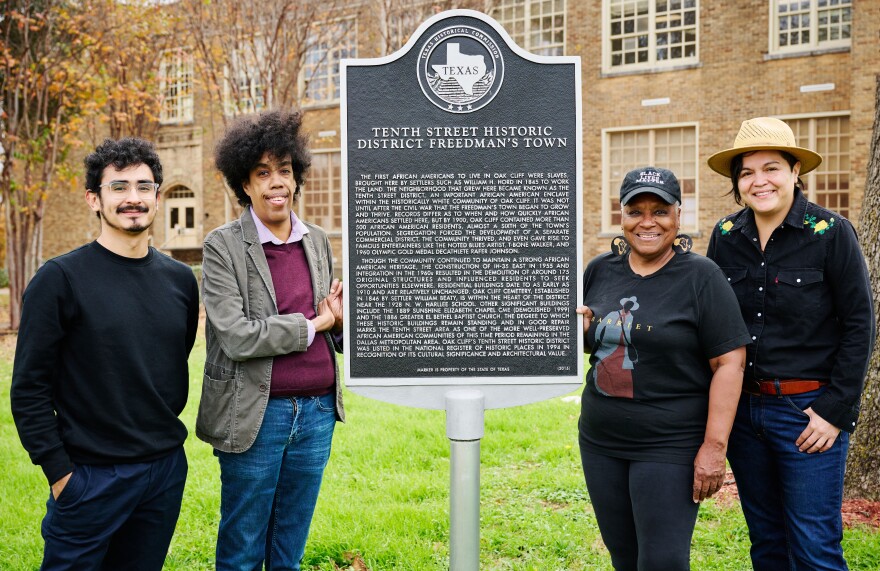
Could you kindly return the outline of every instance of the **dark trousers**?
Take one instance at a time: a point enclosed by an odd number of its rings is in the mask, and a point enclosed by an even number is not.
[[[144,463],[105,465],[76,465],[67,485],[56,500],[50,491],[46,515],[42,523],[42,533],[45,543],[42,570],[160,571],[163,565],[179,514],[188,467],[184,451],[182,447],[155,461]]]
[[[689,569],[690,545],[699,506],[692,501],[693,466],[666,463],[626,460],[593,453],[581,446],[581,454],[587,487],[603,540],[610,553],[615,571],[685,571]]]

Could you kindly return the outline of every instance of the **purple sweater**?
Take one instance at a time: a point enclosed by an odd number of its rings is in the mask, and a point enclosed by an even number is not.
[[[333,362],[334,354],[323,333],[318,332],[308,350],[274,357],[271,378],[270,396],[315,396],[328,394],[333,391],[335,380]],[[317,317],[313,302],[314,297],[310,273],[302,242],[300,241],[279,245],[264,242],[263,247],[273,281],[279,314],[302,313],[307,320]]]

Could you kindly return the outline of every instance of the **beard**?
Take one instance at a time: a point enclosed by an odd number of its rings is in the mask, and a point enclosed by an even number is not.
[[[106,215],[103,208],[99,212],[101,219],[110,227],[119,231],[134,235],[140,234],[147,230],[151,227],[155,217],[149,218],[145,223],[135,222],[129,226],[125,227],[114,221],[114,218]],[[147,206],[121,206],[116,209],[115,214],[120,215],[129,212],[137,212],[147,214],[151,211]]]

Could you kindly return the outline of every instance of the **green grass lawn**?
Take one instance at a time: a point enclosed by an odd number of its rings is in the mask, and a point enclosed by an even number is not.
[[[427,571],[448,569],[448,540],[449,442],[445,435],[445,413],[391,405],[346,393],[347,423],[337,425],[333,453],[325,477],[305,557],[304,569],[328,571],[364,568],[354,563],[362,561],[371,571]],[[556,399],[532,405],[486,412],[481,471],[481,570],[611,570],[610,561],[602,542],[583,480],[575,436],[579,404]],[[31,464],[19,443],[8,406],[13,338],[4,339],[0,351],[0,570],[30,571],[39,567],[42,545],[39,528],[49,490],[40,470]],[[191,467],[180,519],[165,569],[188,571],[213,569],[213,551],[219,512],[219,470],[210,447],[191,435],[186,446]],[[702,506],[694,537],[692,557],[694,570],[732,571],[749,568],[747,531],[738,504],[723,506],[711,499]],[[845,532],[845,550],[852,570],[880,570],[880,534],[863,527]],[[192,433],[204,360],[204,340],[200,338],[190,360],[191,392],[184,418]]]

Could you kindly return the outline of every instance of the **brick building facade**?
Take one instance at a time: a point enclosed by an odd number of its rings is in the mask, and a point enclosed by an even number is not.
[[[584,251],[587,259],[609,247],[611,238],[619,233],[617,190],[623,174],[631,168],[648,164],[670,168],[681,177],[684,192],[683,229],[695,238],[695,250],[704,251],[713,223],[737,208],[728,192],[730,183],[705,166],[708,155],[730,146],[742,120],[757,116],[776,116],[791,124],[801,144],[822,153],[826,162],[805,180],[811,198],[857,222],[864,189],[875,106],[875,79],[880,70],[880,2],[865,0],[746,0],[735,2],[700,0],[499,0],[490,12],[526,50],[545,55],[576,55],[582,58],[583,135]],[[162,203],[153,231],[153,244],[181,259],[197,263],[204,234],[239,213],[212,165],[213,142],[223,127],[195,84],[191,61],[176,59],[163,58],[167,107],[156,140],[165,168]],[[401,46],[421,21],[448,2],[410,1],[411,6],[384,16],[366,1],[352,8],[353,26],[327,56],[312,58],[311,83],[303,86],[302,100],[314,158],[299,208],[300,216],[327,229],[338,260],[342,239],[338,57],[377,57],[384,53],[377,29]],[[81,201],[82,189],[53,194],[47,207],[43,251],[47,259],[97,236],[97,222]]]

